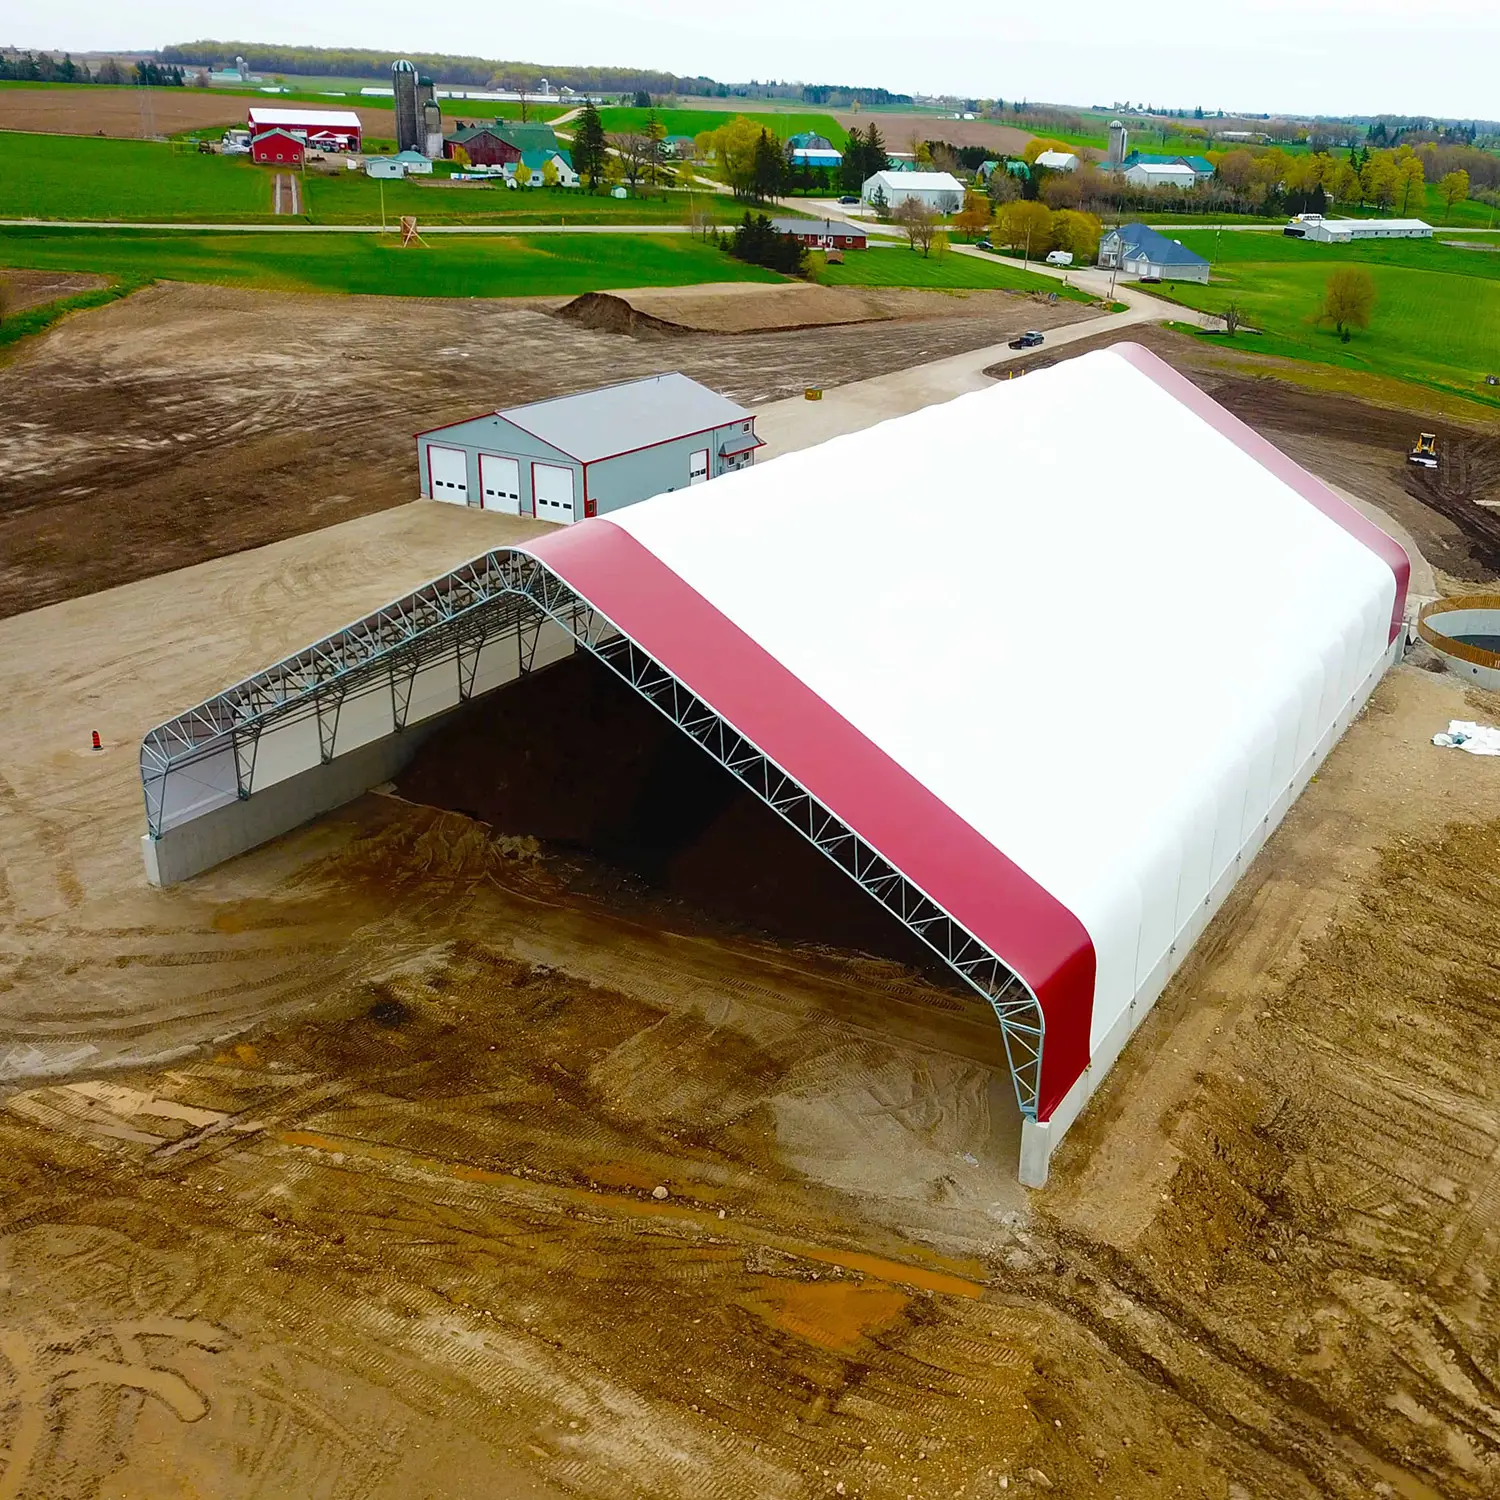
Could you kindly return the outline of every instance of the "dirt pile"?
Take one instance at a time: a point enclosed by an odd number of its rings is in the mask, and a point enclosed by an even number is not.
[[[638,338],[671,336],[687,331],[681,326],[639,311],[622,297],[609,293],[591,292],[575,298],[556,310],[554,316],[596,332],[628,335]]]
[[[503,834],[540,841],[573,862],[569,888],[629,900],[632,894],[678,902],[741,927],[787,940],[837,946],[891,958],[949,982],[933,965],[930,953],[779,817],[602,665],[581,654],[474,705],[426,742],[397,784],[402,797],[476,818]]]

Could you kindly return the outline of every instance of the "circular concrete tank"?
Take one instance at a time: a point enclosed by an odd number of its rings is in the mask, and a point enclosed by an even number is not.
[[[1500,690],[1500,595],[1472,595],[1435,600],[1424,606],[1419,613],[1418,632],[1422,639],[1445,659],[1450,670],[1487,688]]]

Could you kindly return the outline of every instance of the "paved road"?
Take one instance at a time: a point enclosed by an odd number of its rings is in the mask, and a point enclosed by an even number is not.
[[[48,228],[66,230],[94,230],[181,231],[206,233],[394,234],[399,232],[399,221],[384,228],[378,225],[258,224],[109,221],[72,221],[29,219],[0,219],[0,227]],[[422,235],[447,234],[688,234],[694,232],[690,226],[678,224],[574,224],[435,225],[422,222],[420,227]]]

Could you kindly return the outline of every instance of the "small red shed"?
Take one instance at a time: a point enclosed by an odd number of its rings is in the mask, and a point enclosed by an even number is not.
[[[302,138],[286,129],[276,128],[261,132],[253,137],[251,143],[251,156],[254,163],[301,167],[304,161],[305,143]]]

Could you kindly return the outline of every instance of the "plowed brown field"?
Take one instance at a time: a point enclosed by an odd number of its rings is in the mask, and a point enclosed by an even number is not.
[[[536,795],[583,713],[628,731],[576,669],[528,684],[528,718],[475,723],[447,790],[497,823],[377,794],[188,885],[161,893],[142,884],[134,745],[149,721],[525,526],[421,504],[0,622],[0,1036],[0,1496],[296,1496],[885,1497],[1490,1497],[1500,1486],[1500,1037],[1493,930],[1500,764],[1430,747],[1447,718],[1480,712],[1448,678],[1398,667],[1265,850],[1060,1153],[1051,1187],[1028,1198],[1014,1183],[1015,1114],[996,1028],[984,1009],[898,960],[774,938],[775,907],[735,919],[707,829],[692,834],[696,860],[644,860],[627,810],[648,801],[661,746],[636,733],[637,765],[600,804]],[[806,922],[822,897],[793,861],[782,857]]]
[[[219,96],[194,90],[171,88],[144,89],[97,86],[73,88],[0,88],[0,130],[142,138],[164,136],[208,126],[244,124],[250,107],[275,104],[272,98],[230,94]],[[359,105],[356,109],[367,137],[386,139],[395,138],[394,110]],[[445,130],[455,122],[445,118]]]

